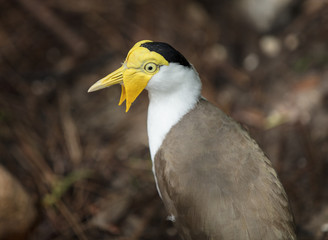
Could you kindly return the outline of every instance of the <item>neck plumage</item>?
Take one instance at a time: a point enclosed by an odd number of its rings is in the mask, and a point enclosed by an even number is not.
[[[174,82],[179,82],[179,85],[175,86],[174,91],[158,91],[155,89],[148,89],[149,97],[149,102],[147,126],[151,158],[154,164],[154,158],[166,135],[175,124],[187,113],[194,108],[200,98],[201,90],[201,82],[197,72],[192,68],[184,69],[183,74],[179,73],[176,77],[179,77],[179,80]],[[175,77],[172,74],[170,78]],[[160,79],[164,81],[166,79]]]

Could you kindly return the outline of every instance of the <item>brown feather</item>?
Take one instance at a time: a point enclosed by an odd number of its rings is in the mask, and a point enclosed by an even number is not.
[[[296,239],[294,231],[293,217],[291,212],[286,194],[270,162],[256,143],[238,124],[213,105],[202,99],[195,108],[185,115],[169,132],[155,156],[155,171],[161,195],[168,212],[176,217],[176,225],[183,240],[205,240],[234,239],[238,240],[242,239],[259,240]]]

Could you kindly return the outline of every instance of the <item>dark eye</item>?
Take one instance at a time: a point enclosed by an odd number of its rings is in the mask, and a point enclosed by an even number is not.
[[[154,63],[150,62],[151,63],[147,63],[144,67],[145,71],[150,72],[148,73],[152,73],[156,71],[158,67],[159,66]]]

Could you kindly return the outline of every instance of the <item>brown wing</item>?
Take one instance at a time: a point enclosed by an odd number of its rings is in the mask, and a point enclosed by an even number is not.
[[[173,127],[166,137],[155,157],[155,167],[157,179],[163,200],[168,212],[176,217],[176,224],[179,229],[180,234],[184,240],[223,239],[249,239],[254,240],[275,239],[296,239],[293,226],[293,219],[286,194],[270,162],[258,146],[240,126],[221,111],[206,101],[202,99],[193,110],[182,118],[178,124]]]

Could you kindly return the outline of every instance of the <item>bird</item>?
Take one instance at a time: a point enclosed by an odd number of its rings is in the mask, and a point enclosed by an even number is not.
[[[167,43],[148,40],[143,40],[138,42],[130,49],[125,60],[120,68],[95,83],[89,88],[88,92],[96,91],[117,84],[121,84],[121,95],[119,105],[126,101],[126,112],[128,112],[132,104],[144,89],[148,91],[149,101],[147,120],[147,128],[150,154],[155,181],[158,192],[168,213],[168,219],[173,221],[181,238],[185,240],[285,240],[296,239],[294,219],[287,195],[271,163],[259,146],[242,126],[201,95],[202,84],[199,75],[193,65],[178,51]]]

